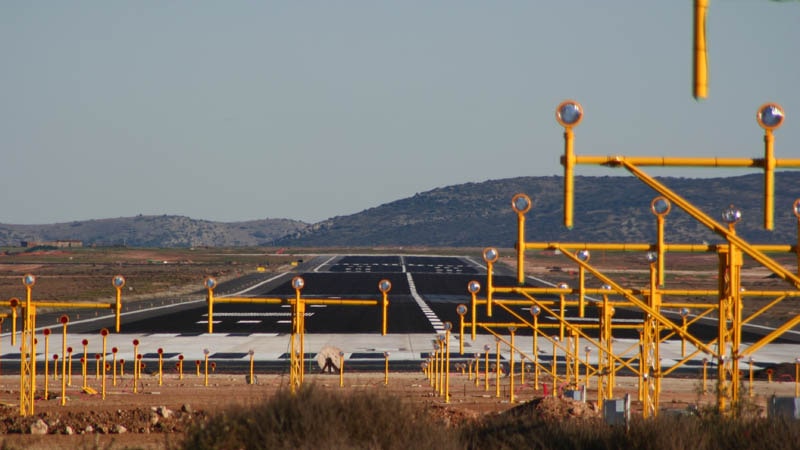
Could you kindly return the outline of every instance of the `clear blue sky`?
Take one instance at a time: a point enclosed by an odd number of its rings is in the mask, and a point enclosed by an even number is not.
[[[30,224],[151,214],[178,214],[200,219],[227,221],[285,217],[312,222],[356,212],[441,186],[506,177],[561,175],[562,131],[553,118],[556,104],[571,97],[583,103],[586,117],[576,131],[577,154],[760,157],[763,153],[762,132],[754,120],[757,107],[767,101],[781,102],[788,118],[776,134],[776,157],[800,158],[800,2],[778,3],[762,0],[710,0],[707,25],[710,71],[709,99],[698,103],[691,96],[692,0],[476,1],[172,1],[0,2],[0,190],[0,223]],[[701,177],[748,173],[728,170],[676,169],[651,172],[656,174]],[[622,170],[579,166],[579,175],[626,175]]]

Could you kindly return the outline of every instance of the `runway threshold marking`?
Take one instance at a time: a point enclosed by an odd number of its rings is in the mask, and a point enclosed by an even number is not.
[[[406,272],[410,292],[412,297],[418,305],[434,329],[437,333],[445,331],[443,322],[441,320],[433,311],[419,294],[417,290],[411,272]]]

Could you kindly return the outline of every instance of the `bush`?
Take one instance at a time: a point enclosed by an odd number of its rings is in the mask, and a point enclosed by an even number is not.
[[[218,449],[222,448],[273,449],[346,449],[361,448],[398,449],[421,448],[454,449],[463,447],[458,441],[457,433],[438,422],[421,406],[405,403],[399,398],[376,392],[362,392],[350,393],[319,390],[310,385],[293,395],[283,390],[261,405],[246,409],[231,410],[213,417],[207,422],[195,426],[188,432],[183,444],[185,449]]]

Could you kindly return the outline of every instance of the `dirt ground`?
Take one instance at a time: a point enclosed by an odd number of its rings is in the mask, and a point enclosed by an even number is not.
[[[0,423],[0,442],[9,448],[48,449],[102,448],[107,449],[139,448],[160,449],[180,444],[184,432],[190,424],[225,409],[246,407],[263,401],[280,390],[288,388],[288,376],[272,374],[257,375],[257,384],[248,385],[244,375],[210,374],[208,387],[204,385],[204,378],[190,373],[181,380],[173,374],[165,376],[160,387],[156,375],[147,375],[137,393],[132,393],[131,377],[122,378],[115,387],[108,384],[105,401],[101,396],[81,393],[79,380],[73,380],[73,386],[67,388],[67,404],[60,405],[60,382],[50,381],[50,399],[39,398],[35,403],[34,417],[20,417],[19,412],[19,377],[9,375],[0,377],[0,397],[2,416]],[[451,423],[468,420],[518,407],[534,405],[538,414],[567,419],[601,416],[596,403],[598,393],[590,387],[587,393],[588,403],[553,399],[549,396],[542,402],[544,385],[535,390],[530,375],[522,384],[518,374],[515,380],[515,402],[509,402],[509,378],[501,378],[500,397],[496,396],[494,378],[491,373],[487,391],[482,373],[477,384],[466,374],[456,372],[451,374],[449,403],[436,392],[423,373],[390,373],[385,386],[383,373],[345,373],[344,387],[340,387],[338,375],[306,374],[304,386],[348,392],[360,390],[387,391],[404,399],[431,407],[435,413]],[[715,397],[710,393],[702,395],[702,380],[669,378],[663,380],[660,407],[664,414],[668,410],[686,411],[692,405],[701,406],[715,403]],[[753,403],[763,409],[770,395],[794,395],[794,383],[760,381],[755,381]],[[631,394],[636,409],[637,378],[618,377],[614,397],[619,399],[626,393]],[[100,382],[89,377],[89,386],[100,389]],[[40,378],[38,388],[42,398],[43,382]],[[31,434],[38,426],[44,434]],[[713,380],[708,380],[707,389],[712,389]]]

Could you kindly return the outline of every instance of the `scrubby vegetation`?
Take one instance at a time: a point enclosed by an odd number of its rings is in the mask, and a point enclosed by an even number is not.
[[[206,423],[196,426],[188,433],[184,443],[185,449],[233,449],[237,448],[260,449],[391,449],[434,448],[443,450],[461,448],[456,430],[446,427],[420,407],[378,392],[343,394],[316,389],[312,387],[303,389],[295,395],[282,391],[262,405],[245,410],[232,410],[216,416]]]
[[[537,415],[531,408],[489,415],[477,420],[450,421],[434,409],[383,394],[362,392],[346,394],[315,389],[311,387],[293,395],[283,391],[260,406],[245,410],[240,409],[220,414],[190,430],[182,446],[188,449],[244,448],[253,449],[409,449],[599,449],[651,449],[658,450],[735,448],[740,449],[800,449],[800,422],[781,419],[729,419],[716,415],[663,415],[657,419],[633,421],[629,428],[608,425],[595,418],[584,420],[557,420]]]

